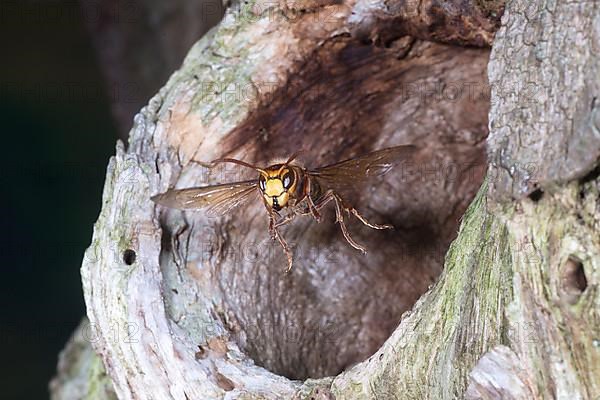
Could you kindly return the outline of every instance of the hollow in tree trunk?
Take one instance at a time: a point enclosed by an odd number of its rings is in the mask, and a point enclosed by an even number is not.
[[[189,399],[457,399],[595,398],[600,392],[599,249],[600,210],[598,164],[600,154],[598,66],[599,18],[595,2],[510,2],[497,32],[502,3],[422,1],[412,10],[410,2],[243,3],[229,8],[223,21],[192,48],[180,70],[136,117],[127,149],[120,142],[108,168],[101,213],[81,269],[88,318],[62,355],[58,376],[51,385],[54,398]],[[364,257],[344,241],[330,209],[319,224],[309,218],[295,220],[283,233],[294,248],[294,269],[287,275],[285,255],[269,237],[263,204],[247,204],[220,218],[158,207],[149,198],[165,190],[244,179],[246,171],[235,168],[207,170],[202,162],[228,156],[265,166],[304,147],[301,162],[312,168],[386,147],[407,143],[419,146],[418,156],[362,189],[352,204],[369,219],[394,224],[394,231],[374,231],[353,222],[348,228],[371,251]]]

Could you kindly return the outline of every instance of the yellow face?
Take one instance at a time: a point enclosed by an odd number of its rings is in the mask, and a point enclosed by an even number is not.
[[[277,211],[278,211],[287,206],[290,199],[290,194],[293,194],[296,186],[295,172],[286,166],[276,165],[266,169],[264,174],[261,173],[259,180],[259,186],[267,205]]]

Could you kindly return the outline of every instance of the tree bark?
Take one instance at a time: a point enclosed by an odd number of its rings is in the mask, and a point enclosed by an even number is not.
[[[123,399],[520,399],[541,398],[590,399],[600,394],[599,248],[600,206],[598,168],[600,137],[597,112],[599,20],[596,3],[512,2],[507,6],[490,55],[486,47],[492,40],[503,4],[461,1],[461,18],[444,3],[422,1],[412,14],[406,2],[306,3],[242,3],[229,9],[222,23],[193,47],[182,67],[136,117],[127,150],[120,142],[108,168],[101,213],[81,269],[89,323],[82,328],[105,367],[117,397]],[[403,142],[417,144],[419,153],[353,198],[354,205],[374,221],[394,223],[394,232],[369,231],[351,223],[351,232],[372,251],[363,257],[345,243],[330,212],[321,223],[298,219],[283,233],[294,245],[295,268],[286,276],[284,254],[268,237],[263,205],[250,203],[221,218],[157,207],[148,198],[169,188],[230,181],[246,177],[237,169],[208,169],[199,163],[227,155],[262,165],[306,147],[302,162],[314,167]],[[82,373],[63,368],[52,386],[54,399],[70,398],[62,388]],[[86,346],[73,358],[84,372],[98,367]],[[89,378],[108,391],[110,386],[99,372]],[[88,389],[93,384],[77,386],[87,398],[99,398]],[[485,151],[489,110],[488,167]],[[492,90],[488,97],[487,66]]]

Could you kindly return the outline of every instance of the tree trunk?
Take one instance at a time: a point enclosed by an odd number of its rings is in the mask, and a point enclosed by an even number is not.
[[[81,269],[88,319],[60,359],[59,375],[51,385],[54,398],[187,399],[467,399],[595,398],[600,391],[599,248],[600,211],[598,81],[599,14],[594,3],[510,2],[488,56],[503,4],[423,1],[414,8],[407,2],[245,3],[229,8],[223,21],[191,49],[181,69],[136,117],[127,151],[121,143],[109,164],[101,213]],[[285,275],[286,257],[269,236],[263,205],[245,204],[224,217],[213,218],[202,212],[183,212],[155,206],[149,198],[171,187],[183,187],[244,179],[246,170],[205,168],[202,163],[225,155],[261,165],[305,147],[302,161],[312,168],[402,142],[418,145],[418,154],[359,193],[352,204],[376,222],[391,222],[397,228],[391,232],[373,231],[352,223],[349,230],[372,251],[364,257],[345,243],[331,212],[318,224],[308,218],[295,220],[283,234],[294,246],[294,269]],[[78,335],[88,341],[104,363],[105,373]],[[485,152],[489,111],[488,166]],[[488,96],[487,67],[492,90]]]

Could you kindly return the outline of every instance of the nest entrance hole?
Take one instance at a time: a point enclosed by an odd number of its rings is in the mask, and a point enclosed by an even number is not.
[[[400,60],[392,48],[378,48],[346,37],[324,44],[308,63],[290,76],[290,83],[269,96],[264,105],[224,140],[224,154],[238,156],[237,151],[244,155],[244,160],[259,165],[268,165],[274,156],[284,158],[300,149],[308,149],[300,158],[306,167],[317,167],[394,145],[413,143],[424,150],[413,164],[410,176],[394,170],[359,192],[352,205],[374,223],[392,223],[397,229],[390,231],[373,231],[348,215],[348,227],[356,241],[366,246],[369,251],[364,257],[344,240],[331,210],[325,211],[320,225],[309,217],[299,217],[281,232],[294,248],[295,264],[291,274],[285,274],[286,261],[280,247],[269,239],[266,214],[262,204],[244,205],[208,234],[215,236],[207,262],[217,283],[231,334],[245,352],[258,364],[277,374],[294,379],[314,378],[336,374],[373,354],[397,326],[402,316],[436,280],[442,270],[445,254],[458,229],[460,218],[481,185],[486,167],[484,140],[487,134],[487,115],[489,108],[486,74],[488,50],[462,48],[416,41]],[[194,234],[206,241],[207,233],[196,225]],[[444,88],[453,85],[452,96],[444,96]],[[480,84],[481,94],[472,88]]]

